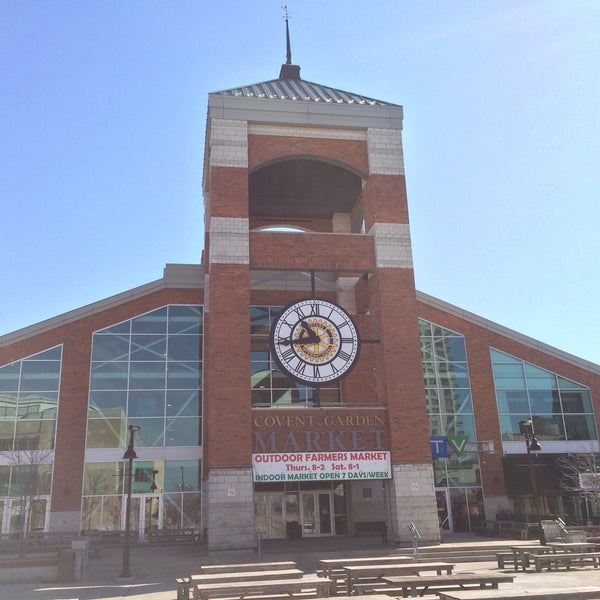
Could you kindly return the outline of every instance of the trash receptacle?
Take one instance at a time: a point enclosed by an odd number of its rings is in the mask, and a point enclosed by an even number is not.
[[[287,535],[288,539],[299,539],[301,536],[301,529],[300,525],[298,521],[287,521]]]
[[[57,583],[66,583],[74,581],[75,557],[73,550],[69,549],[60,550],[58,557],[57,578]]]

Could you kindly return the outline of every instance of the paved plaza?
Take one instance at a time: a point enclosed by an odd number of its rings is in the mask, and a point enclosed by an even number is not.
[[[85,583],[59,584],[50,582],[8,583],[0,584],[0,600],[85,600],[108,599],[149,600],[176,600],[175,577],[196,572],[201,564],[293,560],[307,573],[316,571],[319,558],[384,554],[412,554],[412,546],[402,547],[390,543],[383,545],[374,538],[337,538],[333,539],[292,540],[265,544],[260,553],[256,551],[207,552],[203,547],[177,546],[152,547],[142,546],[132,548],[130,563],[133,582],[118,583],[122,560],[122,550],[118,548],[106,548],[96,557],[90,559]],[[600,570],[589,567],[547,572],[515,572],[511,566],[499,571],[496,562],[456,562],[455,573],[479,573],[483,571],[514,573],[515,579],[512,584],[500,584],[500,589],[522,591],[524,595],[540,589],[570,589],[586,586],[600,587]],[[506,546],[507,540],[492,540],[474,536],[450,536],[440,547],[469,548],[496,543],[500,546]],[[425,596],[434,599],[435,595]]]

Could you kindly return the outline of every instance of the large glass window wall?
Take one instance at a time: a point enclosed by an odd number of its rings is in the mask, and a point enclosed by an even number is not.
[[[0,468],[0,533],[14,535],[28,534],[45,528],[52,478],[57,413],[58,409],[62,351],[62,346],[56,346],[20,360],[0,367],[0,450],[3,459]]]
[[[0,367],[0,451],[49,451],[54,449],[62,353],[62,345],[52,348],[7,365]]]
[[[532,420],[536,436],[539,440],[558,441],[584,441],[597,440],[598,436],[589,388],[557,374],[546,370],[492,348],[491,353],[498,411],[503,441],[523,440],[523,436],[520,432],[519,421]]]
[[[139,461],[135,460],[133,464],[132,479],[132,529],[146,535],[156,529],[164,530],[199,529],[200,525],[201,487],[201,460],[169,460]],[[120,531],[124,529],[125,508],[128,467],[126,462],[109,462],[87,463],[85,467],[82,521],[82,530],[90,532],[99,531]]]
[[[123,448],[127,441],[127,426],[132,423],[142,427],[136,435],[136,446],[154,447],[177,446],[197,446],[201,444],[201,420],[203,311],[201,306],[181,305],[169,305],[98,331],[93,334],[89,399],[87,448]]]
[[[295,381],[282,372],[272,356],[269,345],[269,333],[273,322],[280,313],[282,307],[272,306],[257,306],[251,308],[251,395],[253,407],[314,406],[313,397],[314,389]],[[321,406],[341,406],[340,384],[334,383],[319,388],[319,402]]]
[[[433,459],[435,486],[440,489],[447,488],[448,492],[441,492],[443,513],[450,517],[453,531],[474,531],[484,515],[483,496],[481,488],[480,467],[478,453],[461,452],[455,447],[463,441],[473,442],[477,440],[470,386],[465,341],[462,335],[420,318],[419,323],[427,408],[431,436],[440,436],[457,441],[456,446],[447,440],[448,457]],[[442,526],[449,529],[449,521],[440,518]]]

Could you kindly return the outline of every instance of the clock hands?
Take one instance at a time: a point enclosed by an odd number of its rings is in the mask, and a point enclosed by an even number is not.
[[[278,340],[278,343],[282,345],[302,345],[320,343],[322,339],[313,331],[305,320],[301,320],[300,324],[302,328],[302,331],[299,337],[295,339],[287,338]]]

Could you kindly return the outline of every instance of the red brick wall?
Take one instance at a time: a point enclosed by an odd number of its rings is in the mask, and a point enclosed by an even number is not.
[[[221,167],[212,167],[210,171],[210,216],[221,217],[225,217],[248,218],[248,174],[247,170],[243,168]]]
[[[336,234],[329,235],[305,233],[281,232],[265,232],[255,231],[250,233],[250,261],[253,267],[300,269],[319,269],[335,271],[357,271],[361,272],[373,270],[375,263],[374,245],[372,236],[367,236]]]
[[[381,342],[374,346],[377,395],[388,404],[390,412],[390,449],[392,453],[392,462],[423,462],[431,460],[428,422],[425,399],[413,273],[411,269],[378,269],[369,282],[374,337],[379,338]]]
[[[406,192],[405,176],[377,175],[370,175],[363,189],[362,200],[366,230],[368,232],[374,223],[400,223],[405,224],[409,223]]]
[[[255,135],[248,135],[248,144],[249,169],[252,170],[263,164],[279,158],[296,156],[322,158],[333,160],[347,165],[365,176],[368,172],[368,166],[367,145],[366,141],[294,137]]]
[[[204,468],[248,466],[251,450],[250,340],[250,317],[249,269],[247,265],[232,265],[212,264],[210,272],[209,299],[209,311],[206,321],[204,354],[206,362],[204,400]]]

